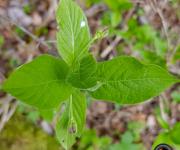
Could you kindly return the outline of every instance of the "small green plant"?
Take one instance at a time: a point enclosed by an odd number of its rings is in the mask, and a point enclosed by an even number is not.
[[[177,91],[176,91],[171,94],[171,95],[173,99],[174,102],[179,103],[180,103],[180,93]]]
[[[3,90],[8,92],[23,102],[37,108],[41,113],[46,112],[45,115],[56,112],[55,117],[57,119],[56,134],[58,139],[65,149],[69,149],[74,144],[76,137],[80,136],[83,130],[86,118],[86,95],[90,96],[95,99],[101,100],[105,100],[121,104],[132,104],[142,102],[150,98],[159,95],[164,90],[173,84],[180,81],[170,74],[164,69],[156,65],[150,65],[142,64],[133,57],[125,56],[117,57],[109,61],[101,62],[97,62],[89,52],[89,47],[94,39],[91,38],[88,25],[87,20],[83,12],[75,2],[71,0],[62,0],[58,8],[56,16],[58,25],[60,29],[57,35],[57,43],[58,51],[62,59],[45,54],[38,57],[32,61],[17,68],[3,84]]]
[[[94,149],[101,150],[108,150],[108,149],[112,142],[112,139],[110,137],[104,136],[98,137],[98,135],[97,135],[95,130],[89,129],[87,130],[85,130],[82,135],[82,137],[81,137],[79,142],[78,143],[78,150],[96,150]]]
[[[144,148],[142,144],[133,143],[134,138],[131,132],[127,131],[125,131],[127,132],[123,134],[121,140],[121,142],[117,144],[114,144],[110,146],[109,150],[122,150],[120,149],[129,150],[133,150],[131,149],[136,150],[144,150]]]
[[[126,20],[125,18],[124,20],[124,14],[126,14],[129,10],[133,8],[133,3],[129,0],[114,0],[113,2],[110,0],[103,0],[109,9],[103,13],[103,15],[101,19],[101,24],[104,26],[108,26],[110,35],[112,37],[116,36],[117,37],[121,37],[121,43],[116,47],[117,53],[118,53],[122,54],[125,47],[126,46],[130,47],[130,50],[137,55],[139,59],[143,61],[143,62],[156,64],[161,66],[165,68],[166,66],[166,58],[165,60],[167,53],[167,44],[166,40],[162,38],[158,32],[151,26],[146,22],[143,22],[138,19],[144,16],[144,11],[140,8],[138,8],[136,13],[132,14],[132,16]],[[178,54],[174,54],[175,57],[174,60],[179,59],[177,58]]]
[[[17,27],[16,26],[15,31],[19,37],[23,38],[25,35],[25,33],[20,29],[22,28]]]
[[[160,113],[160,109],[158,107],[155,112],[155,115],[159,125],[160,125],[161,129],[160,133],[158,135],[155,139],[152,147],[152,150],[154,150],[155,147],[160,144],[165,143],[169,145],[175,150],[179,150],[180,146],[180,141],[178,137],[179,134],[180,136],[180,123],[178,122],[176,122],[173,126],[173,127],[166,121],[163,119]]]
[[[31,5],[26,4],[26,5],[23,6],[23,10],[26,14],[30,14],[32,10]]]
[[[156,138],[153,144],[152,149],[152,150],[158,145],[162,143],[165,143],[170,145],[174,148],[172,149],[179,150],[180,148],[180,139],[178,138],[180,134],[180,123],[177,122],[173,127],[173,128],[163,130]]]
[[[105,12],[102,18],[102,24],[107,25],[110,27],[110,30],[115,30],[115,29],[119,24],[122,21],[123,15],[122,16],[123,13],[131,8],[132,8],[133,4],[128,0],[103,0],[103,1],[107,6],[109,9],[109,10]]]

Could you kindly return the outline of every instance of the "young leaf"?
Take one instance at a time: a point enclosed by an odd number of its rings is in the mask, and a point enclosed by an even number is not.
[[[72,69],[72,71],[68,77],[68,81],[74,86],[78,88],[85,89],[92,87],[96,85],[96,79],[95,75],[97,64],[95,60],[92,55],[88,54],[90,55],[84,57],[80,62],[75,63],[75,64]]]
[[[57,21],[60,28],[60,30],[57,34],[57,36],[58,50],[63,59],[70,65],[76,60],[80,59],[88,53],[89,45],[91,39],[90,36],[87,20],[83,12],[79,6],[74,2],[71,0],[61,0],[60,5],[58,8],[56,15]]]
[[[13,72],[3,85],[3,89],[8,92],[14,96],[18,99],[26,103],[34,106],[39,108],[40,109],[49,109],[57,107],[62,101],[67,99],[70,96],[71,92],[71,86],[67,83],[65,81],[67,75],[69,71],[69,69],[65,62],[59,59],[53,57],[49,55],[42,55],[37,58],[31,62],[21,66],[17,70]]]
[[[96,90],[97,91],[91,92],[91,93],[93,97],[97,99],[108,100],[115,102],[117,102],[123,104],[131,104],[141,102],[159,94],[161,92],[174,83],[178,81],[176,79],[165,70],[162,68],[158,66],[154,65],[144,65],[139,62],[135,59],[131,57],[125,56],[121,57],[118,57],[112,60],[104,62],[99,63],[97,69],[97,73],[96,71],[98,81],[103,85]]]
[[[69,149],[74,143],[75,142],[75,138],[80,136],[84,127],[85,122],[86,110],[86,100],[84,95],[79,91],[75,89],[74,90],[72,94],[67,101],[64,110],[65,110],[60,118],[59,122],[57,123],[56,130],[56,134],[58,139],[65,149]]]

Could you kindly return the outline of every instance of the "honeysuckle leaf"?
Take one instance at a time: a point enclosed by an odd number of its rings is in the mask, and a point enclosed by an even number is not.
[[[64,109],[64,111],[60,117],[56,127],[56,134],[58,139],[65,149],[69,149],[74,143],[75,142],[75,138],[80,136],[84,128],[86,115],[86,101],[85,97],[79,90],[75,89],[74,90],[72,94],[66,102],[63,109]]]
[[[103,100],[107,100],[118,103],[125,104],[132,104],[141,102],[158,95],[164,90],[170,86],[174,83],[178,81],[175,77],[171,75],[164,69],[156,65],[145,65],[141,63],[132,57],[124,56],[120,57],[118,57],[113,59],[109,61],[101,62],[97,65],[97,72],[96,72],[98,83],[101,83],[101,85],[96,91],[92,92],[91,93],[91,94],[94,98]]]
[[[3,89],[11,94],[18,99],[28,104],[36,107],[40,109],[49,109],[58,107],[62,101],[66,100],[70,95],[71,93],[71,86],[67,83],[66,82],[66,78],[69,71],[69,69],[65,62],[52,56],[48,55],[42,55],[33,60],[33,61],[23,65],[16,69],[5,82],[3,85]]]
[[[70,73],[68,77],[68,81],[74,86],[81,89],[85,89],[90,88],[96,85],[96,78],[95,74],[97,66],[96,60],[94,59],[92,55],[88,54],[90,55],[84,57],[78,62],[73,66],[72,67],[71,73]]]
[[[59,6],[57,10],[56,17],[57,22],[60,29],[58,33],[57,34],[57,40],[58,50],[63,59],[70,65],[72,65],[74,61],[79,60],[87,54],[88,54],[89,46],[91,40],[90,35],[89,29],[86,17],[81,9],[74,1],[70,0],[61,0]]]

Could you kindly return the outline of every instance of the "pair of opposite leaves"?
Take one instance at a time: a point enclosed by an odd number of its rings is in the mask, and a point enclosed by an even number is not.
[[[87,92],[96,99],[107,100],[122,104],[129,104],[138,103],[157,95],[178,80],[168,73],[167,71],[160,67],[155,65],[145,65],[133,58],[127,56],[117,57],[109,61],[97,63],[92,56],[88,52],[91,41],[92,41],[90,36],[89,29],[86,18],[81,9],[72,0],[61,0],[60,6],[58,7],[57,14],[57,20],[60,30],[57,34],[57,40],[58,50],[63,60],[49,55],[43,55],[38,57],[31,62],[23,65],[13,72],[3,85],[4,90],[10,93],[18,99],[26,103],[36,107],[41,110],[46,109],[52,110],[58,108],[63,102],[66,104],[66,108],[60,119],[60,122],[57,126],[57,133],[60,141],[66,149],[74,143],[75,137],[81,134],[85,121],[85,115],[86,105],[85,98],[83,91]]]
[[[42,55],[37,58],[33,61],[22,66],[13,72],[3,85],[3,89],[19,99],[23,101],[28,104],[32,105],[40,109],[49,109],[56,108],[62,102],[69,98],[73,91],[79,89],[82,91],[87,91],[90,95],[96,99],[105,100],[109,100],[117,103],[124,104],[131,104],[141,102],[159,94],[162,91],[172,84],[178,81],[178,80],[161,67],[154,65],[144,65],[139,62],[135,59],[127,56],[117,57],[112,60],[98,63],[97,64],[91,55],[86,57],[76,65],[72,68],[70,67],[62,60],[49,55]]]

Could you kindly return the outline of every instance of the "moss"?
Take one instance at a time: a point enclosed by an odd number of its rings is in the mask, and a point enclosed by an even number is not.
[[[34,125],[26,119],[26,117],[21,114],[17,114],[17,112],[6,125],[2,132],[0,134],[0,150],[20,150],[18,149],[25,150],[62,150],[58,142],[55,138],[48,135]]]

